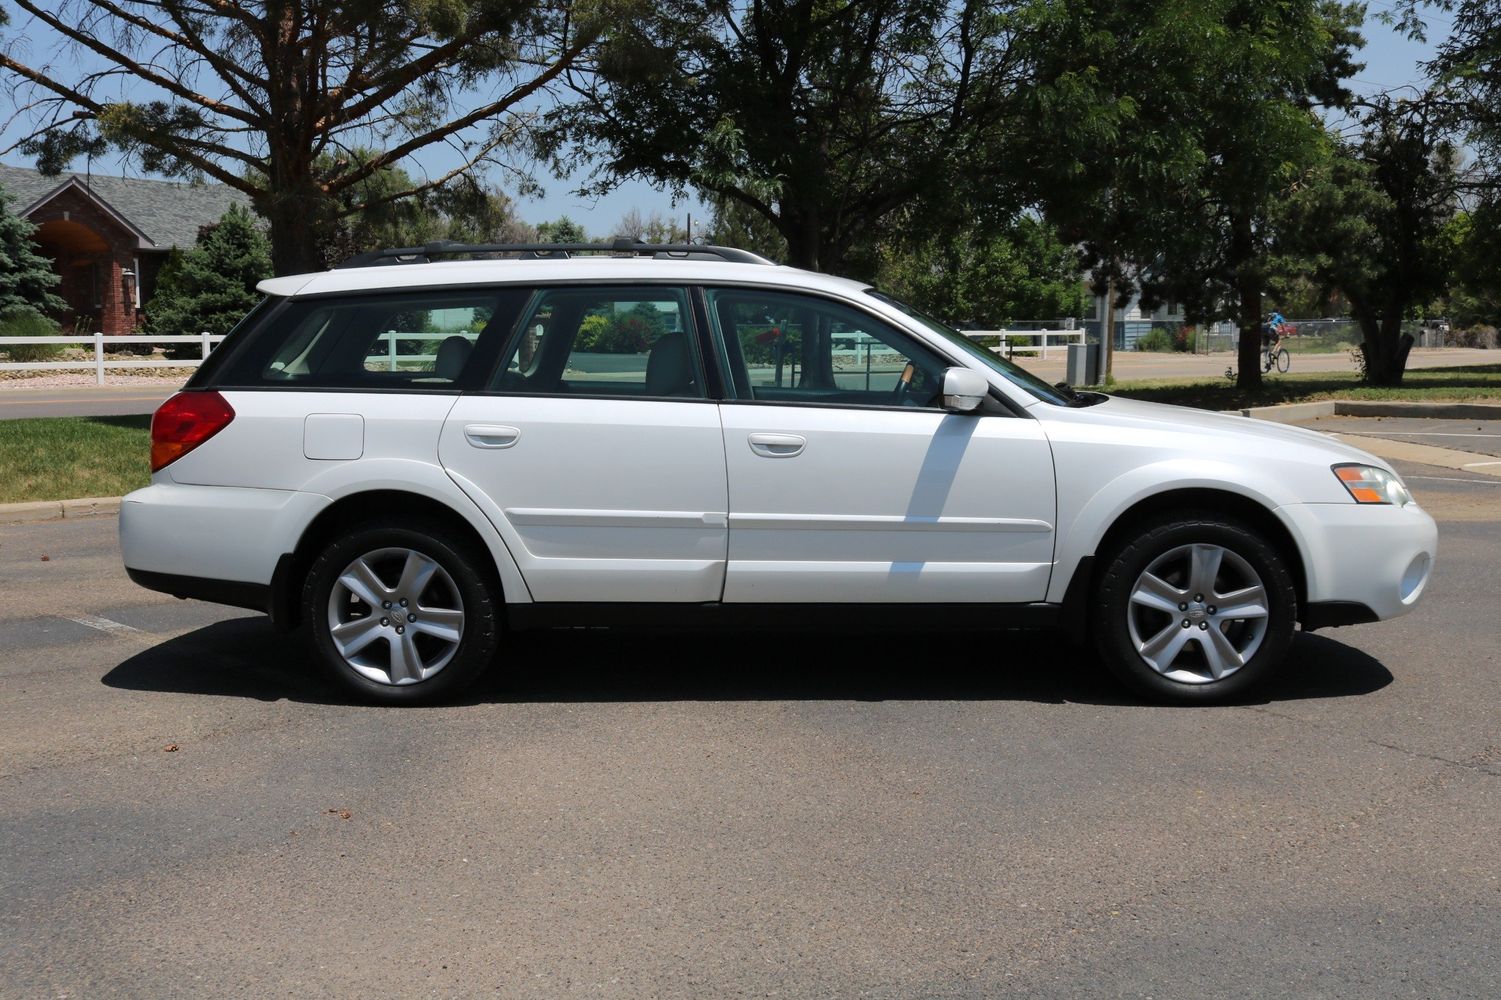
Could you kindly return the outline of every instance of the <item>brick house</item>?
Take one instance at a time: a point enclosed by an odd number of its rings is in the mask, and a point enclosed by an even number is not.
[[[52,260],[61,280],[56,290],[68,308],[55,318],[69,331],[127,334],[139,328],[142,306],[154,292],[157,273],[173,247],[188,248],[195,244],[199,228],[217,222],[232,204],[249,205],[246,196],[225,186],[83,174],[44,177],[32,169],[0,165],[0,187],[13,197],[11,209],[36,225],[35,239],[41,252]]]

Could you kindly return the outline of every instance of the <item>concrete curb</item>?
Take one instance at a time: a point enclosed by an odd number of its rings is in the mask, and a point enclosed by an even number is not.
[[[11,524],[118,514],[121,497],[104,498],[85,498],[0,504],[0,524]]]
[[[1437,419],[1501,419],[1501,404],[1491,403],[1367,401],[1361,400],[1326,400],[1314,402],[1296,403],[1223,411],[1229,413],[1276,422],[1291,423],[1328,416],[1385,417],[1415,417]]]

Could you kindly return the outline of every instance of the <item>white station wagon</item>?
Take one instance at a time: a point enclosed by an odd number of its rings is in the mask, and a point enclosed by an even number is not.
[[[268,612],[277,627],[304,628],[331,675],[368,700],[405,704],[453,694],[496,660],[513,629],[594,625],[765,627],[794,621],[994,628],[1057,627],[1092,638],[1107,666],[1138,691],[1159,699],[1201,703],[1238,694],[1277,668],[1295,631],[1398,617],[1419,602],[1433,565],[1437,529],[1389,465],[1310,430],[1054,387],[865,284],[776,265],[742,250],[696,246],[433,246],[365,254],[332,271],[263,281],[264,300],[152,420],[152,484],[126,497],[119,520],[124,562],[133,580],[154,590]]]

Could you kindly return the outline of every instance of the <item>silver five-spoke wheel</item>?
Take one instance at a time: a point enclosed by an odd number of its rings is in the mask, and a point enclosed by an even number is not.
[[[390,547],[371,551],[349,563],[336,579],[329,596],[327,610],[329,635],[338,653],[350,667],[369,680],[386,685],[408,685],[427,680],[446,667],[457,651],[464,633],[465,617],[461,595],[451,576],[435,560],[410,548]]]
[[[1205,684],[1233,675],[1255,655],[1267,632],[1269,613],[1265,584],[1247,561],[1232,550],[1213,544],[1191,544],[1173,548],[1152,561],[1137,579],[1131,591],[1127,618],[1131,640],[1143,661],[1164,677],[1184,683]]]

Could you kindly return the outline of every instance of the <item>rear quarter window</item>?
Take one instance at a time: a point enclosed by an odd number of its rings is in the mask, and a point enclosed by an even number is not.
[[[247,346],[229,359],[216,383],[228,387],[268,387],[365,390],[393,389],[442,391],[459,388],[494,357],[489,345],[506,333],[520,297],[503,289],[467,289],[448,291],[388,293],[292,300],[266,317]]]

